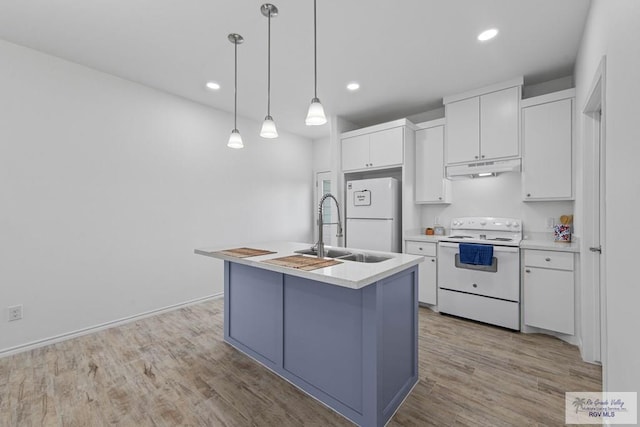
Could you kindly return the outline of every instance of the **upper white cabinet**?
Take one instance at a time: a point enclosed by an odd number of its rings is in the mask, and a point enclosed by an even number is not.
[[[519,132],[519,118],[522,77],[515,80],[465,93],[444,98],[446,122],[446,164],[454,164],[510,158],[516,158],[520,156]]]
[[[451,184],[450,180],[444,178],[444,119],[440,119],[418,125],[420,129],[416,131],[416,139],[415,174],[416,178],[415,187],[415,203],[451,203]]]
[[[479,151],[480,147],[480,97],[475,97],[451,103],[446,105],[447,139],[447,163],[457,163],[474,160],[478,159],[480,155]]]
[[[404,150],[405,128],[397,121],[391,123],[389,128],[384,128],[385,125],[378,125],[370,128],[344,133],[341,138],[342,167],[343,171],[349,171],[391,167],[396,166],[402,166],[404,158]]]
[[[527,201],[546,200],[568,200],[573,199],[573,155],[572,151],[574,103],[575,88],[563,91],[528,99],[522,101],[523,177],[522,182],[523,200]]]

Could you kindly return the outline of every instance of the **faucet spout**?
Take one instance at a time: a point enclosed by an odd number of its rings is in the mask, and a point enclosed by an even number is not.
[[[338,225],[336,237],[342,237],[343,235],[342,223],[340,213],[340,207],[338,202],[336,198],[332,194],[328,193],[321,198],[319,203],[318,210],[318,241],[316,244],[317,252],[317,256],[322,259],[325,255],[323,236],[323,207],[324,203],[327,198],[333,199],[336,205],[338,218]]]

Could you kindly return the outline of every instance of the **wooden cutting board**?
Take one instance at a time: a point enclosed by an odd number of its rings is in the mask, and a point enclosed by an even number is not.
[[[250,248],[243,247],[241,248],[229,249],[216,252],[217,253],[225,255],[230,256],[241,258],[245,258],[249,257],[258,256],[277,253],[275,252],[266,250]]]
[[[309,257],[301,255],[293,255],[295,256],[290,256],[261,261],[267,263],[307,271],[309,271],[342,263],[341,261],[330,259],[313,257]]]

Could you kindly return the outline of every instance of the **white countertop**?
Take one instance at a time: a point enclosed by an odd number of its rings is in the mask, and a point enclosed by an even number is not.
[[[524,239],[520,242],[520,249],[530,249],[545,250],[578,253],[581,251],[578,243],[575,239],[571,242],[560,242],[554,241],[553,233],[531,232],[533,233],[525,233]]]
[[[553,233],[535,232],[526,233],[520,244],[520,249],[527,249],[546,250],[579,253],[580,251],[580,247],[578,241],[574,238],[573,242],[560,242],[554,241]],[[405,232],[404,241],[417,241],[433,243],[437,243],[446,236],[439,236],[422,234],[417,231],[410,232]]]
[[[281,242],[261,242],[222,247],[212,247],[196,249],[194,253],[223,260],[287,274],[354,289],[359,289],[384,278],[418,264],[424,260],[423,256],[344,248],[355,253],[360,253],[364,252],[391,257],[391,259],[376,263],[366,263],[344,260],[339,264],[310,271],[306,271],[265,263],[261,261],[295,255],[295,250],[308,249],[313,245],[306,243]],[[232,249],[240,247],[246,247],[277,252],[272,254],[242,258],[217,253],[218,251]],[[326,245],[327,249],[332,248]]]
[[[426,242],[433,243],[438,243],[441,238],[446,237],[442,235],[425,235],[424,233],[414,232],[406,232],[404,238],[405,240]]]

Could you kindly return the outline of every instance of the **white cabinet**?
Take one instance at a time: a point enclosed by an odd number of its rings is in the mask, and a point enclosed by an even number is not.
[[[573,200],[573,166],[572,155],[574,95],[576,90],[571,89],[555,94],[551,94],[533,98],[523,101],[522,118],[523,160],[522,183],[523,200],[527,201],[544,200]]]
[[[475,97],[451,103],[446,105],[447,137],[447,164],[465,162],[479,159],[480,141],[480,97]]]
[[[526,249],[524,253],[524,294],[523,299],[524,321],[525,325],[572,335],[574,334],[574,317],[575,313],[574,288],[574,254],[569,252],[534,250]]]
[[[451,203],[451,184],[450,180],[444,178],[444,124],[443,120],[438,120],[420,125],[422,128],[416,131],[416,153],[415,160],[416,164],[415,203]]]
[[[396,166],[401,166],[403,162],[404,149],[404,127],[394,127],[396,128],[386,129],[364,134],[345,137],[342,138],[342,167],[343,171],[358,170]]]
[[[519,157],[520,153],[519,134],[519,110],[522,79],[517,80],[459,95],[444,98],[446,122],[446,164],[453,164]]]
[[[418,298],[419,302],[433,305],[437,305],[437,270],[436,243],[407,240],[405,244],[405,253],[415,255],[423,255],[425,258],[423,262],[419,264],[419,293]]]

